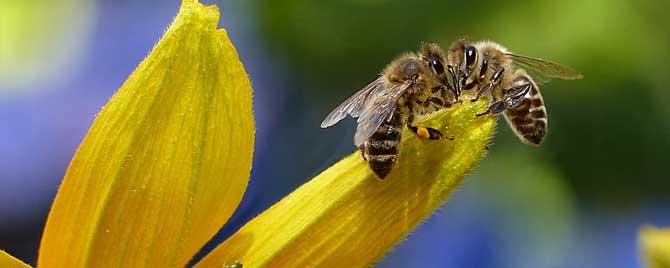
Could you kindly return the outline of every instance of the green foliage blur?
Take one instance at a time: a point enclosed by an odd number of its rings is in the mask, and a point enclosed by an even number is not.
[[[541,87],[549,114],[549,133],[543,146],[534,148],[521,144],[501,119],[490,157],[486,161],[502,161],[506,159],[529,158],[527,165],[546,165],[547,174],[540,173],[533,176],[554,176],[558,172],[578,199],[615,204],[622,204],[645,197],[663,196],[670,187],[667,168],[670,149],[670,92],[670,67],[670,21],[665,13],[670,7],[670,1],[582,0],[550,1],[403,1],[365,0],[287,1],[267,0],[249,4],[262,37],[275,54],[283,56],[283,60],[300,71],[306,99],[317,103],[322,115],[373,79],[385,65],[402,52],[417,50],[421,42],[437,42],[444,48],[463,35],[473,40],[490,39],[498,42],[518,54],[549,59],[574,68],[586,77],[577,81],[554,80]],[[482,166],[482,175],[491,173],[503,178],[513,176],[523,167],[523,163],[509,166],[495,163]]]

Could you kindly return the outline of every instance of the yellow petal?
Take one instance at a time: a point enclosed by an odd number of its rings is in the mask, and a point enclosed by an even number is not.
[[[202,260],[196,267],[217,267],[240,260],[244,267],[368,267],[411,231],[419,223],[445,202],[449,195],[459,184],[463,178],[484,155],[490,137],[494,131],[495,121],[492,117],[475,117],[476,114],[486,109],[486,102],[479,102],[475,104],[466,101],[453,109],[442,111],[422,123],[428,126],[436,127],[446,134],[455,136],[455,141],[422,141],[408,131],[404,130],[401,153],[396,167],[383,181],[376,178],[358,151],[332,166],[248,223]]]
[[[0,250],[0,267],[3,268],[29,268],[31,267],[20,260],[12,256],[4,251]]]
[[[254,126],[251,104],[251,87],[246,73],[225,31],[215,29],[220,15],[215,6],[206,7],[192,0],[184,0],[176,18],[161,40],[100,112],[71,162],[50,212],[41,244],[38,261],[39,267],[183,267],[229,218],[239,203],[247,184],[252,158]]]
[[[662,229],[646,226],[641,229],[639,236],[640,249],[646,268],[670,268],[670,229]]]

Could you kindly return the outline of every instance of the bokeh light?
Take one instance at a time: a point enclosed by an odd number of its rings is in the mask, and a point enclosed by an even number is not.
[[[96,2],[85,0],[45,1],[28,1],[8,0],[3,2],[0,11],[0,91],[0,98],[7,98],[15,95],[34,94],[34,91],[50,89],[56,83],[73,74],[82,60],[95,24]]]

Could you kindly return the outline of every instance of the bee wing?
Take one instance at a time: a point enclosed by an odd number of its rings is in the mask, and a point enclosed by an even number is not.
[[[358,124],[354,140],[355,145],[359,147],[374,133],[393,111],[399,98],[402,96],[405,91],[412,84],[409,81],[404,84],[387,88],[384,84],[383,84],[374,91],[370,99],[366,104],[358,119]]]
[[[384,77],[380,77],[372,82],[362,89],[350,97],[333,110],[322,122],[320,126],[322,128],[326,128],[331,126],[337,123],[346,117],[347,114],[351,115],[354,118],[359,117],[364,107],[366,101],[370,95],[370,93],[383,87],[384,81]]]
[[[583,78],[583,75],[569,67],[541,59],[511,54],[507,54],[516,64],[520,65],[525,68],[531,70],[549,78],[557,78],[569,80],[574,80]]]

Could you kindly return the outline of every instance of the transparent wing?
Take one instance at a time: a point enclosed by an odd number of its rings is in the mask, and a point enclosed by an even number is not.
[[[348,114],[354,118],[359,117],[361,112],[364,107],[366,101],[370,95],[370,93],[383,87],[384,81],[384,77],[380,77],[372,82],[362,89],[350,97],[333,110],[322,122],[320,126],[322,128],[326,128],[331,126],[335,124],[345,118]]]
[[[518,63],[514,63],[524,69],[533,79],[538,85],[543,85],[551,81],[552,78],[537,70]]]
[[[557,78],[569,80],[574,80],[584,78],[581,74],[574,70],[569,67],[541,59],[533,58],[517,55],[511,54],[507,54],[516,64],[520,65],[525,68],[533,71],[541,75],[545,76],[549,78]]]
[[[387,88],[383,84],[372,93],[369,101],[366,103],[364,108],[358,119],[358,124],[354,140],[355,145],[359,147],[374,133],[393,111],[399,98],[402,96],[405,91],[411,84],[409,81],[404,84]]]

